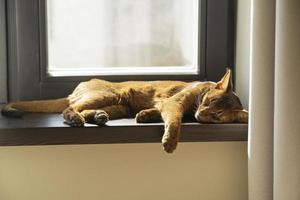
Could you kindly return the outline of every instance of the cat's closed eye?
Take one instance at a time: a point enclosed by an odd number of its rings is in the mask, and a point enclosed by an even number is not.
[[[218,99],[216,98],[210,100],[210,104],[216,103]]]
[[[220,115],[224,113],[222,112],[224,111],[220,110],[215,113],[218,115]]]

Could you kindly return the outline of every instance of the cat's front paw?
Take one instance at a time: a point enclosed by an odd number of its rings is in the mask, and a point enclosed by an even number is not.
[[[104,111],[98,111],[95,113],[94,120],[95,124],[99,125],[100,126],[105,124],[109,119],[109,115]]]
[[[176,135],[168,134],[164,134],[163,138],[162,139],[162,143],[164,151],[168,152],[166,153],[171,153],[176,149],[178,141],[178,139]]]
[[[178,143],[179,131],[179,127],[176,125],[169,125],[165,131],[164,136],[163,134],[162,141],[163,149],[168,153],[172,153],[176,148]]]
[[[138,113],[137,113],[135,118],[137,123],[144,123],[148,121],[148,116],[147,111],[143,110],[141,111]]]
[[[153,122],[157,122],[161,120],[160,111],[155,108],[150,108],[152,109],[148,109],[142,110],[138,113],[137,113],[135,118],[137,123],[142,123]]]
[[[165,151],[165,152],[170,153],[174,153],[172,152],[176,149],[177,145],[177,139],[176,137],[172,137],[166,136],[167,137],[163,137],[162,140],[163,147]]]

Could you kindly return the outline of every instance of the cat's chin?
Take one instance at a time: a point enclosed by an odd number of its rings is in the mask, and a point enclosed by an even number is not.
[[[197,122],[205,124],[203,123],[221,123],[221,122],[208,116],[203,116],[198,113],[200,112],[196,112],[194,116]]]

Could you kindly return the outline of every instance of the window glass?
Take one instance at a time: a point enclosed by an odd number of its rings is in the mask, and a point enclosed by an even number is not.
[[[59,76],[121,74],[141,74],[196,73],[198,69],[198,0],[108,0],[49,0],[47,3],[47,35],[48,73],[53,76]]]

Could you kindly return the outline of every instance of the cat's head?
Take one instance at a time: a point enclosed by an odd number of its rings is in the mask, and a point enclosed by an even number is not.
[[[201,99],[198,106],[195,114],[195,118],[202,123],[230,123],[234,122],[241,123],[248,123],[248,111],[244,110],[240,100],[237,95],[233,92],[232,77],[232,72],[228,68],[226,73],[221,80],[214,85],[209,90]]]

